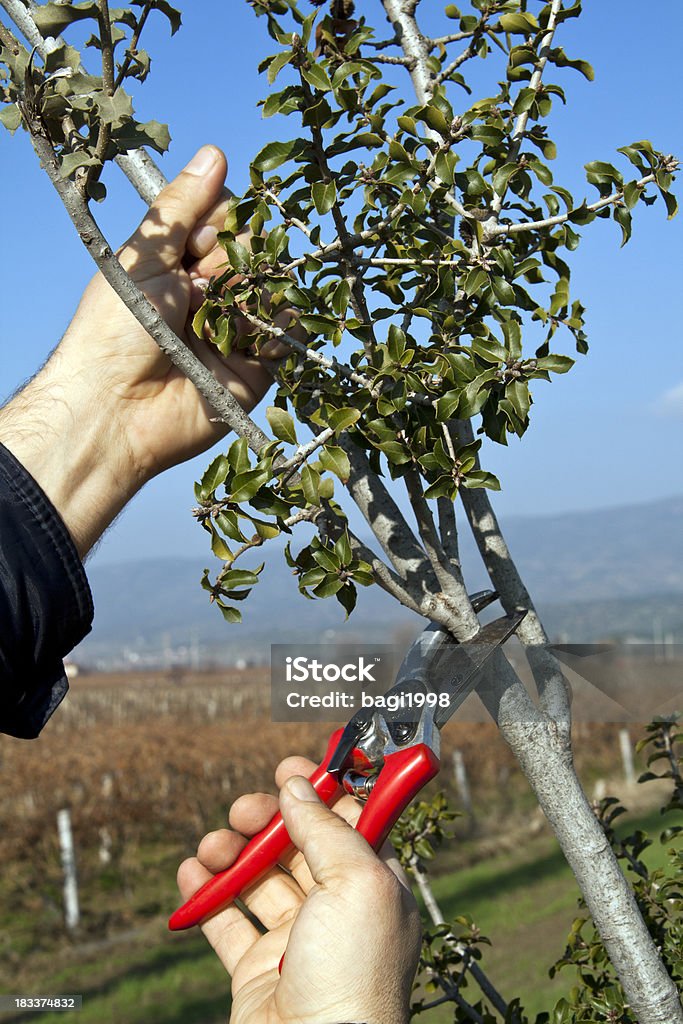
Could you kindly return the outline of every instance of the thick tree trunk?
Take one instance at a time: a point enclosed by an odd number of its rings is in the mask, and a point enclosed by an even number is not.
[[[556,836],[574,874],[639,1024],[683,1024],[683,1012],[680,997],[660,958],[635,901],[634,896],[575,773],[571,752],[569,698],[558,664],[546,648],[547,638],[508,550],[485,491],[469,491],[465,500],[468,516],[490,576],[507,611],[523,607],[531,610],[521,632],[541,698],[541,712],[533,704],[502,654],[478,692],[516,756]],[[428,103],[435,81],[427,63],[431,47],[415,19],[416,0],[381,0],[398,42],[410,63],[410,74],[419,103]],[[454,620],[449,627],[460,640],[468,639],[477,624]],[[541,46],[545,52],[551,44],[560,0],[553,0],[552,15]],[[539,83],[542,66],[536,68]]]

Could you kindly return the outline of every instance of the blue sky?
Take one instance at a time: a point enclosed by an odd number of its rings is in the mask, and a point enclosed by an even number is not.
[[[683,485],[680,454],[683,419],[683,366],[680,319],[682,219],[666,222],[663,204],[637,210],[633,240],[620,251],[618,228],[602,220],[584,229],[582,245],[572,256],[574,293],[585,302],[591,351],[570,374],[536,388],[531,429],[521,443],[513,440],[507,449],[489,446],[485,464],[499,475],[504,489],[495,502],[502,515],[553,513],[623,504],[679,493]],[[619,160],[616,147],[649,137],[657,147],[683,156],[680,110],[681,85],[680,40],[683,33],[683,7],[675,0],[657,5],[657,28],[640,0],[619,0],[619,4],[587,2],[584,16],[563,26],[559,40],[569,54],[590,60],[597,76],[592,84],[571,69],[554,73],[568,93],[568,108],[556,107],[550,130],[560,149],[553,168],[557,181],[583,194],[583,164],[592,159]],[[140,116],[169,122],[174,143],[161,165],[170,178],[204,141],[219,144],[230,157],[230,183],[237,191],[244,186],[249,159],[279,132],[286,138],[288,124],[262,120],[255,104],[268,88],[255,69],[260,57],[276,48],[243,0],[210,0],[183,6],[184,29],[171,40],[161,24],[146,39],[154,58],[152,76],[136,99]],[[3,273],[0,279],[0,398],[4,399],[41,364],[65,328],[92,269],[47,179],[42,176],[26,138],[1,132]],[[191,522],[192,483],[208,460],[204,457],[151,483],[112,529],[94,558],[109,562],[145,554],[206,550],[202,532]],[[114,244],[123,240],[142,215],[142,206],[118,171],[109,172],[110,201],[99,213],[102,224]],[[436,34],[453,26],[440,13],[443,3],[422,0],[425,29]],[[358,5],[382,29],[383,17],[378,0],[364,0]],[[148,540],[154,530],[155,552]]]

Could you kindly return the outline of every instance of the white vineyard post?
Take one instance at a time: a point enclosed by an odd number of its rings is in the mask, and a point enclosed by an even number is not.
[[[462,803],[465,810],[468,815],[472,816],[473,812],[471,796],[467,774],[463,756],[461,751],[457,749],[452,754],[453,769],[456,786]]]
[[[78,927],[80,916],[75,854],[71,824],[71,818],[69,808],[58,810],[57,820],[62,866],[64,877],[64,884],[63,888],[65,923],[68,930],[73,931]]]
[[[635,772],[633,750],[630,734],[628,728],[622,728],[619,732],[619,740],[625,780],[628,785],[635,784]]]

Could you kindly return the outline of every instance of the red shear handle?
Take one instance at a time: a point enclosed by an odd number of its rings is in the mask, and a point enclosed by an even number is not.
[[[364,807],[356,828],[377,852],[403,811],[417,794],[439,771],[440,761],[431,748],[424,744],[418,744],[387,756],[376,783]]]
[[[215,876],[197,891],[186,903],[176,910],[169,920],[169,930],[181,930],[194,926],[222,909],[229,904],[273,867],[292,844],[281,815],[277,813],[268,825],[249,842],[231,867]],[[324,803],[329,803],[339,791],[336,778],[325,770],[340,740],[342,730],[337,730],[331,737],[326,754],[319,768],[311,776],[309,780]]]

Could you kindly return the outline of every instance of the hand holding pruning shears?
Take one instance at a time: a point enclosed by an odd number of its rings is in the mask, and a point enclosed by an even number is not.
[[[384,702],[386,710],[363,709],[331,737],[325,757],[317,770],[306,764],[310,785],[297,779],[308,799],[298,800],[288,784],[281,792],[279,814],[274,798],[253,796],[234,804],[230,823],[242,833],[213,833],[200,845],[199,858],[182,864],[178,879],[182,894],[194,893],[172,916],[168,925],[175,931],[199,923],[233,977],[238,1021],[264,1020],[268,1017],[249,1016],[252,996],[264,1012],[264,991],[281,1019],[333,1024],[346,1020],[398,1023],[407,1018],[409,991],[417,960],[408,923],[415,914],[406,902],[405,891],[369,847],[378,852],[404,808],[439,770],[440,730],[480,681],[482,669],[524,618],[523,611],[483,626],[472,640],[459,644],[441,628],[430,624],[412,645]],[[234,903],[240,896],[269,931],[263,938]],[[351,1013],[342,1009],[356,973],[362,983]],[[355,834],[320,803],[329,803],[357,826]],[[478,611],[496,599],[496,593],[484,592],[471,600]],[[303,1014],[291,1016],[298,998],[314,1003]],[[394,1002],[391,993],[401,992],[401,1000],[387,1016],[385,1004]],[[289,769],[284,765],[277,780],[281,785]],[[388,961],[386,946],[399,943]],[[368,932],[370,919],[376,931],[375,942]],[[252,963],[257,949],[261,974]],[[379,987],[367,985],[374,976]],[[395,979],[386,973],[398,969]],[[363,1008],[372,1002],[372,1014]]]
[[[246,907],[269,929],[263,936],[234,903],[212,917],[201,927],[232,979],[233,1002],[229,1024],[280,1024],[340,1024],[345,1021],[372,1024],[408,1024],[411,987],[418,961],[421,934],[419,910],[388,843],[380,859],[348,822],[355,823],[361,808],[351,796],[341,796],[332,810],[325,806],[302,776],[311,774],[316,765],[302,758],[288,758],[275,772],[281,799],[263,794],[242,796],[230,811],[230,828],[208,834],[199,846],[198,857],[182,863],[177,878],[183,898],[233,861],[250,838],[280,810],[295,847],[242,896]],[[277,968],[286,948],[287,952],[280,975]]]

